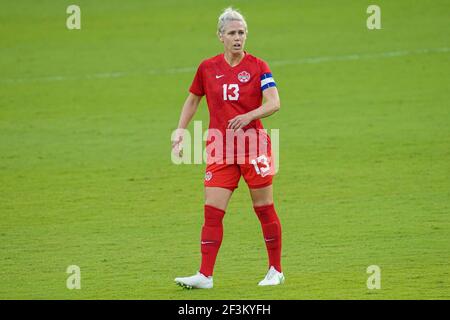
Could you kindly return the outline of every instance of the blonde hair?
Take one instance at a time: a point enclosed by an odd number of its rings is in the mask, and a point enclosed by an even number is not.
[[[247,31],[248,33],[247,24],[245,20],[245,19],[241,13],[237,10],[236,10],[231,7],[227,7],[219,17],[218,22],[218,26],[217,30],[218,34],[223,34],[225,28],[225,24],[228,22],[235,21],[241,21],[244,25],[246,33]]]

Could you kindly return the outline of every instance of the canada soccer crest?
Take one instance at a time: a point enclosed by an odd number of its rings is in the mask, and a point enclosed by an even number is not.
[[[238,74],[238,80],[241,82],[245,83],[249,81],[250,79],[250,74],[248,72],[244,71],[242,71],[242,72]]]

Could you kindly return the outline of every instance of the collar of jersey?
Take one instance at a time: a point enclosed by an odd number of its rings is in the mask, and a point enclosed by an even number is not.
[[[247,50],[246,52],[244,49],[244,54],[245,54],[241,61],[236,66],[232,66],[227,62],[225,58],[224,53],[221,54],[222,61],[224,65],[225,65],[228,70],[232,70],[240,66],[248,56]]]

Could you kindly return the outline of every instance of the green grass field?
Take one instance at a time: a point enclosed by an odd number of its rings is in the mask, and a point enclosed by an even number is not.
[[[0,1],[0,299],[450,299],[450,62],[449,1],[375,1],[381,8],[381,30],[368,30],[366,25],[368,1],[151,1]],[[198,270],[200,229],[203,221],[203,187],[204,165],[173,165],[170,159],[170,137],[199,61],[223,51],[215,36],[216,20],[222,9],[230,5],[242,9],[250,28],[246,50],[270,63],[283,102],[279,113],[263,121],[266,128],[280,129],[280,170],[274,182],[276,204],[283,226],[283,265],[287,283],[276,288],[259,288],[256,284],[266,273],[267,259],[259,224],[243,181],[235,192],[225,218],[225,238],[216,264],[214,290],[183,290],[173,284],[173,277],[190,275]],[[81,7],[81,30],[66,29],[66,6],[75,3]],[[368,290],[366,267],[377,264],[381,269],[381,290]],[[68,290],[66,286],[68,265],[81,267],[81,290]],[[208,121],[206,105],[203,100],[195,120]]]

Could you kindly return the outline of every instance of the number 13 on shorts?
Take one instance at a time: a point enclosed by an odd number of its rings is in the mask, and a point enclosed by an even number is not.
[[[251,165],[252,163],[257,174],[262,176],[263,177],[267,175],[270,171],[270,164],[269,160],[266,155],[261,155],[255,159],[251,160]]]

